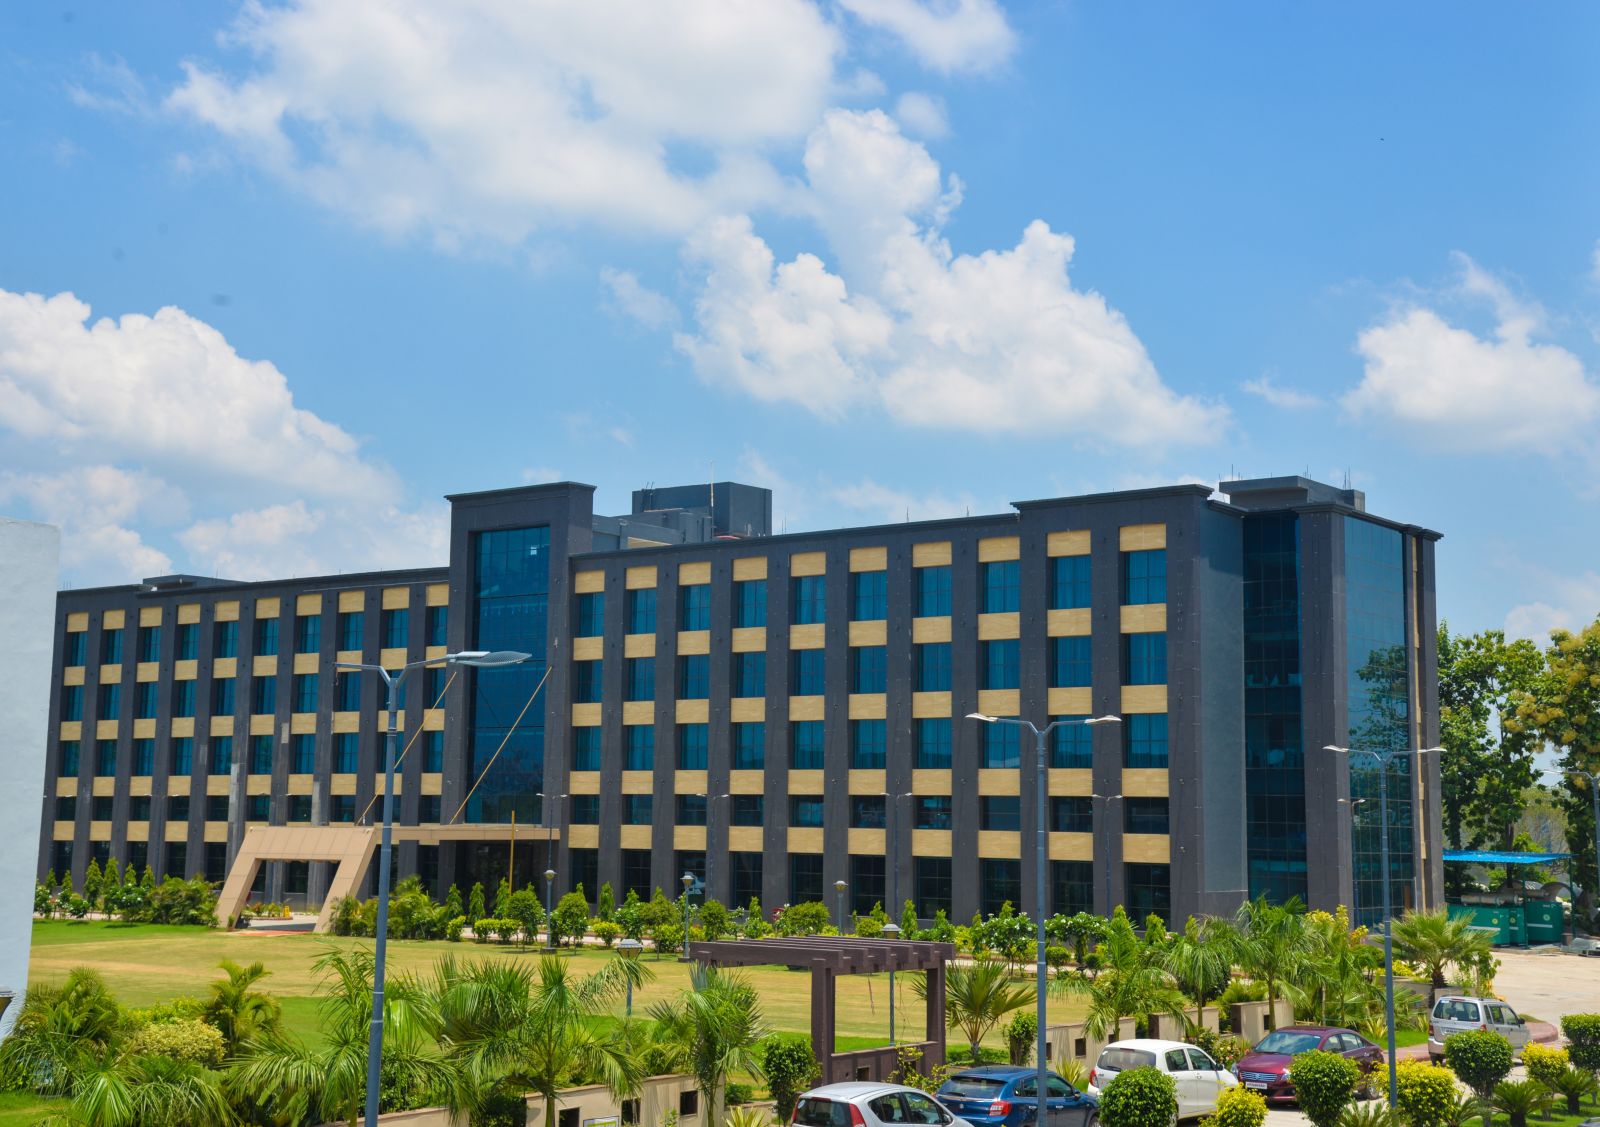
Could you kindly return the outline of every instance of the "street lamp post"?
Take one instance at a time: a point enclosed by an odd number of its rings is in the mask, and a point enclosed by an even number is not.
[[[1362,754],[1370,757],[1379,767],[1380,799],[1380,863],[1382,874],[1387,1051],[1389,1082],[1389,1102],[1391,1109],[1398,1106],[1396,1025],[1393,970],[1391,880],[1389,850],[1389,822],[1387,810],[1387,778],[1390,764],[1402,756],[1413,754],[1413,749],[1391,749],[1381,752],[1364,748],[1354,749],[1326,744],[1323,750],[1350,755]],[[1443,752],[1443,747],[1416,750],[1418,755],[1428,752]]]
[[[548,868],[544,873],[546,884],[547,949],[554,951],[556,944],[556,937],[553,913],[553,882],[557,874],[553,868]]]
[[[688,950],[690,926],[690,903],[689,894],[695,879],[693,875],[686,871],[680,879],[683,889],[684,910],[683,915],[683,932],[682,951],[679,962],[691,962]]]
[[[440,657],[408,663],[393,671],[375,663],[335,662],[336,669],[357,672],[377,672],[386,686],[387,731],[385,745],[385,784],[379,854],[379,868],[375,927],[374,978],[368,1048],[365,1120],[367,1127],[374,1127],[378,1123],[380,1092],[381,1053],[384,1028],[384,997],[388,908],[391,874],[393,803],[398,740],[397,707],[398,692],[411,669],[444,664],[488,668],[517,664],[528,659],[531,654],[515,651],[462,651]]]
[[[844,880],[840,879],[835,882],[838,910],[838,929],[841,936],[846,934],[845,921],[845,892],[848,886]]]
[[[547,826],[546,874],[547,888],[546,904],[547,922],[547,947],[554,948],[554,929],[553,911],[550,903],[552,890],[551,883],[556,875],[553,870],[554,858],[554,848],[553,839],[555,819],[549,815],[549,799],[555,799],[559,811],[559,803],[567,798],[568,794],[550,795],[540,791],[534,796],[541,800],[541,815]]]
[[[894,921],[894,914],[899,910],[898,887],[898,843],[896,813],[900,799],[911,797],[912,792],[893,793],[885,792],[887,811],[888,858],[889,862],[888,890],[890,920],[883,929],[885,937],[892,942],[900,937],[902,931]],[[895,973],[891,959],[888,981],[889,989],[889,1029],[891,1045],[896,1045],[895,998]]]
[[[1036,1126],[1043,1127],[1046,1120],[1049,1072],[1046,1059],[1047,1027],[1047,987],[1046,938],[1048,843],[1048,735],[1054,728],[1076,725],[1095,725],[1120,722],[1120,716],[1110,715],[1073,720],[1059,719],[1040,727],[1027,720],[991,716],[976,712],[967,715],[968,719],[1026,727],[1034,733],[1036,744],[1036,789],[1037,793],[1035,918],[1037,922],[1036,997],[1037,1042],[1036,1047],[1037,1085]]]
[[[619,953],[624,959],[637,960],[643,949],[643,944],[638,940],[631,937],[625,937],[617,943]],[[633,1006],[633,975],[627,975],[625,1010],[626,1017],[631,1018]]]
[[[1593,807],[1596,856],[1596,887],[1590,889],[1591,898],[1594,902],[1597,910],[1600,910],[1600,773],[1571,767],[1566,773],[1587,778],[1591,784]]]

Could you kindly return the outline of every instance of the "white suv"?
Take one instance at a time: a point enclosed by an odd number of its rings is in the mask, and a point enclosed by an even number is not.
[[[1444,1059],[1446,1038],[1457,1033],[1472,1030],[1488,1030],[1501,1034],[1511,1045],[1514,1057],[1519,1059],[1530,1038],[1525,1022],[1509,1004],[1498,999],[1461,996],[1442,996],[1436,1001],[1430,1016],[1428,1051],[1430,1060],[1437,1063]]]
[[[1239,1084],[1239,1079],[1195,1046],[1177,1042],[1153,1039],[1132,1039],[1113,1043],[1103,1049],[1090,1075],[1088,1093],[1097,1097],[1116,1074],[1141,1067],[1149,1067],[1170,1074],[1175,1084],[1179,1120],[1214,1114],[1218,1095],[1222,1090]]]
[[[800,1096],[790,1120],[791,1127],[881,1127],[911,1124],[932,1127],[971,1127],[966,1121],[957,1117],[930,1095],[914,1088],[879,1082],[843,1082],[812,1089]]]

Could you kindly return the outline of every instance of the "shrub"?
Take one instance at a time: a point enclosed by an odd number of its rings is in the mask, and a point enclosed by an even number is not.
[[[450,942],[460,942],[467,918],[463,915],[456,915],[447,922],[444,928],[443,937]]]
[[[1561,1028],[1569,1043],[1568,1050],[1571,1064],[1575,1067],[1594,1073],[1600,1073],[1600,1014],[1568,1014],[1561,1019]]]
[[[1416,1061],[1404,1061],[1397,1065],[1398,1106],[1407,1121],[1420,1127],[1440,1122],[1456,1091],[1454,1075],[1446,1068]]]
[[[1102,1091],[1100,1102],[1100,1118],[1104,1127],[1160,1127],[1173,1121],[1178,1109],[1175,1084],[1171,1076],[1154,1068],[1142,1067],[1118,1073]]]
[[[1215,1113],[1203,1121],[1207,1127],[1263,1127],[1266,1115],[1266,1101],[1262,1095],[1240,1086],[1223,1089],[1218,1095]]]
[[[221,1031],[199,1019],[189,1019],[147,1024],[138,1029],[128,1041],[128,1052],[137,1055],[160,1056],[200,1065],[207,1068],[218,1068],[222,1064],[225,1053],[225,1043]]]
[[[1216,1033],[1205,1027],[1190,1030],[1189,1042],[1199,1046],[1226,1068],[1231,1069],[1241,1059],[1251,1051],[1253,1047],[1250,1042],[1241,1037]]]
[[[141,922],[213,927],[217,924],[215,912],[216,895],[209,883],[200,878],[186,880],[169,875],[161,884],[150,889],[148,896],[142,897],[136,905],[124,908],[123,918],[131,922]],[[69,900],[69,912],[72,906]]]
[[[754,1091],[750,1085],[740,1083],[730,1082],[725,1085],[723,1101],[725,1105],[730,1107],[734,1105],[747,1104],[754,1100]]]
[[[752,939],[761,939],[771,933],[771,926],[767,923],[758,897],[752,897],[747,908],[744,929],[745,936]]]
[[[475,926],[475,922],[483,917],[486,913],[484,889],[481,882],[476,882],[470,892],[466,914],[469,926]]]
[[[553,915],[553,923],[557,936],[571,945],[579,945],[589,926],[589,904],[581,888],[566,894],[557,902]]]
[[[1593,1096],[1597,1089],[1596,1079],[1592,1074],[1580,1069],[1569,1066],[1565,1071],[1553,1078],[1551,1088],[1565,1098],[1567,1109],[1570,1114],[1579,1114],[1581,1101],[1586,1096]]]
[[[536,942],[539,928],[545,922],[545,913],[535,890],[525,888],[508,894],[497,902],[496,919],[517,921],[525,943]]]
[[[604,947],[610,948],[621,935],[621,927],[613,921],[601,918],[596,920],[591,929],[596,938],[600,940]]]
[[[785,937],[813,935],[821,933],[829,924],[829,916],[827,906],[819,900],[791,906],[781,911],[775,921],[775,928],[778,934]]]
[[[1355,1063],[1341,1055],[1321,1050],[1313,1050],[1294,1057],[1289,1074],[1301,1112],[1317,1127],[1335,1127],[1345,1107],[1350,1103],[1361,1080],[1360,1070]]]
[[[1012,1065],[1024,1066],[1031,1062],[1037,1036],[1037,1019],[1035,1014],[1027,1011],[1017,1011],[1007,1025],[1005,1031],[1010,1061]]]
[[[810,1040],[803,1037],[769,1037],[758,1045],[757,1052],[779,1119],[786,1123],[793,1113],[797,1098],[813,1084],[820,1074]]]
[[[653,930],[653,936],[655,948],[658,953],[673,953],[680,949],[684,940],[684,930],[681,923],[673,921],[668,921],[657,926]]]
[[[1537,1081],[1548,1087],[1553,1087],[1553,1080],[1569,1067],[1569,1053],[1564,1049],[1559,1049],[1531,1042],[1524,1047],[1523,1060],[1529,1078]]]
[[[700,925],[707,941],[717,941],[729,934],[732,929],[732,918],[726,906],[714,899],[708,899],[702,904],[699,914]]]
[[[598,895],[596,911],[596,918],[600,921],[609,923],[613,921],[616,909],[614,890],[608,881],[601,885]]]
[[[1450,1035],[1445,1042],[1446,1062],[1455,1075],[1482,1099],[1487,1100],[1493,1093],[1495,1086],[1503,1080],[1511,1070],[1513,1059],[1510,1044],[1503,1036],[1488,1030],[1474,1030]]]
[[[1345,1109],[1338,1121],[1337,1127],[1403,1127],[1401,1119],[1386,1105],[1379,1102],[1365,1105],[1353,1105]]]
[[[1529,1115],[1546,1112],[1553,1106],[1554,1096],[1546,1086],[1535,1080],[1504,1081],[1497,1084],[1487,1104],[1493,1109],[1507,1115],[1509,1127],[1526,1127]]]

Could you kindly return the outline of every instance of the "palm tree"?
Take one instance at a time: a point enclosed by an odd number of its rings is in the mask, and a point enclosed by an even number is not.
[[[1518,1081],[1504,1081],[1496,1085],[1492,1097],[1487,1101],[1488,1107],[1507,1116],[1509,1127],[1526,1127],[1529,1115],[1547,1112],[1554,1106],[1554,1094],[1542,1084],[1533,1080]]]
[[[1463,967],[1491,948],[1486,934],[1472,930],[1470,918],[1451,919],[1446,908],[1431,912],[1409,911],[1393,925],[1393,942],[1403,958],[1427,973],[1435,992],[1448,986],[1445,970],[1448,965]]]
[[[440,1019],[440,1043],[456,1070],[455,1106],[477,1120],[508,1093],[532,1090],[545,1098],[545,1124],[555,1124],[558,1095],[577,1075],[604,1084],[618,1100],[636,1091],[644,1077],[641,1063],[620,1032],[599,1032],[593,1020],[610,1012],[630,981],[636,986],[644,981],[645,969],[634,960],[616,959],[588,978],[575,976],[566,960],[542,956],[536,967],[488,962],[457,964],[452,958],[440,961],[433,987]]]
[[[1185,999],[1175,986],[1173,976],[1165,967],[1166,951],[1164,944],[1143,942],[1135,932],[1123,908],[1118,906],[1109,922],[1103,943],[1102,970],[1092,979],[1077,975],[1057,980],[1066,990],[1087,996],[1090,1001],[1085,1030],[1093,1039],[1113,1040],[1123,1018],[1161,1012],[1183,1019]]]
[[[1190,916],[1183,932],[1174,938],[1165,951],[1164,968],[1174,979],[1178,988],[1195,1003],[1194,1029],[1202,1027],[1205,1004],[1220,995],[1230,983],[1239,936],[1229,921],[1213,917],[1199,921]]]
[[[1381,951],[1366,942],[1367,928],[1350,928],[1347,910],[1341,905],[1334,914],[1318,911],[1305,915],[1305,956],[1284,985],[1298,1016],[1321,1023],[1354,1028],[1377,1015],[1381,1020],[1383,995],[1374,974],[1382,965]]]
[[[107,1057],[81,1076],[71,1105],[70,1122],[81,1127],[225,1127],[239,1122],[223,1091],[220,1074],[193,1063],[157,1055]]]
[[[95,1061],[110,1047],[118,1032],[121,1012],[97,971],[75,967],[60,985],[39,985],[28,990],[10,1036],[0,1046],[0,1085],[30,1090],[41,1095],[71,1095],[79,1073],[94,1067]]]
[[[691,974],[691,988],[674,1002],[661,1002],[650,1009],[659,1042],[667,1048],[674,1065],[694,1075],[708,1124],[720,1123],[720,1096],[729,1077],[744,1072],[760,1077],[762,1072],[756,1046],[767,1033],[757,993],[743,977],[697,963]]]
[[[980,1042],[998,1022],[1008,1014],[1036,1001],[1037,995],[1033,985],[1013,984],[1003,961],[979,959],[967,966],[949,965],[946,974],[946,1023],[960,1029],[967,1038],[973,1063],[980,1061]],[[926,978],[918,975],[913,981],[914,992],[921,998],[926,999]]]
[[[1309,946],[1305,923],[1305,904],[1296,896],[1281,905],[1270,905],[1264,895],[1241,905],[1236,918],[1241,937],[1238,955],[1240,964],[1247,973],[1266,985],[1269,1007],[1267,1022],[1269,1029],[1275,1025],[1276,1007],[1281,985],[1297,971],[1303,963]]]
[[[259,960],[246,967],[224,959],[219,965],[227,977],[210,983],[211,996],[203,1011],[204,1019],[222,1033],[228,1054],[233,1055],[246,1040],[278,1030],[281,1014],[279,1002],[270,994],[252,989],[254,984],[269,973]]]
[[[343,1120],[353,1127],[361,1113],[366,1094],[366,1072],[374,962],[370,951],[330,949],[312,964],[322,979],[321,1027],[324,1043],[314,1047],[281,1033],[266,1032],[245,1043],[226,1079],[225,1088],[234,1099],[291,1122]],[[435,1051],[441,1021],[428,993],[407,976],[388,979],[384,996],[383,1087],[409,1107],[429,1098],[445,1097],[454,1111],[459,1086],[454,1068]]]

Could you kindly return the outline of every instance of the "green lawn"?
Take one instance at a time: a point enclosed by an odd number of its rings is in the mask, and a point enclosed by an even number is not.
[[[45,1099],[26,1094],[12,1093],[0,1093],[0,1127],[32,1127],[44,1117],[65,1112],[68,1106],[67,1101]]]

